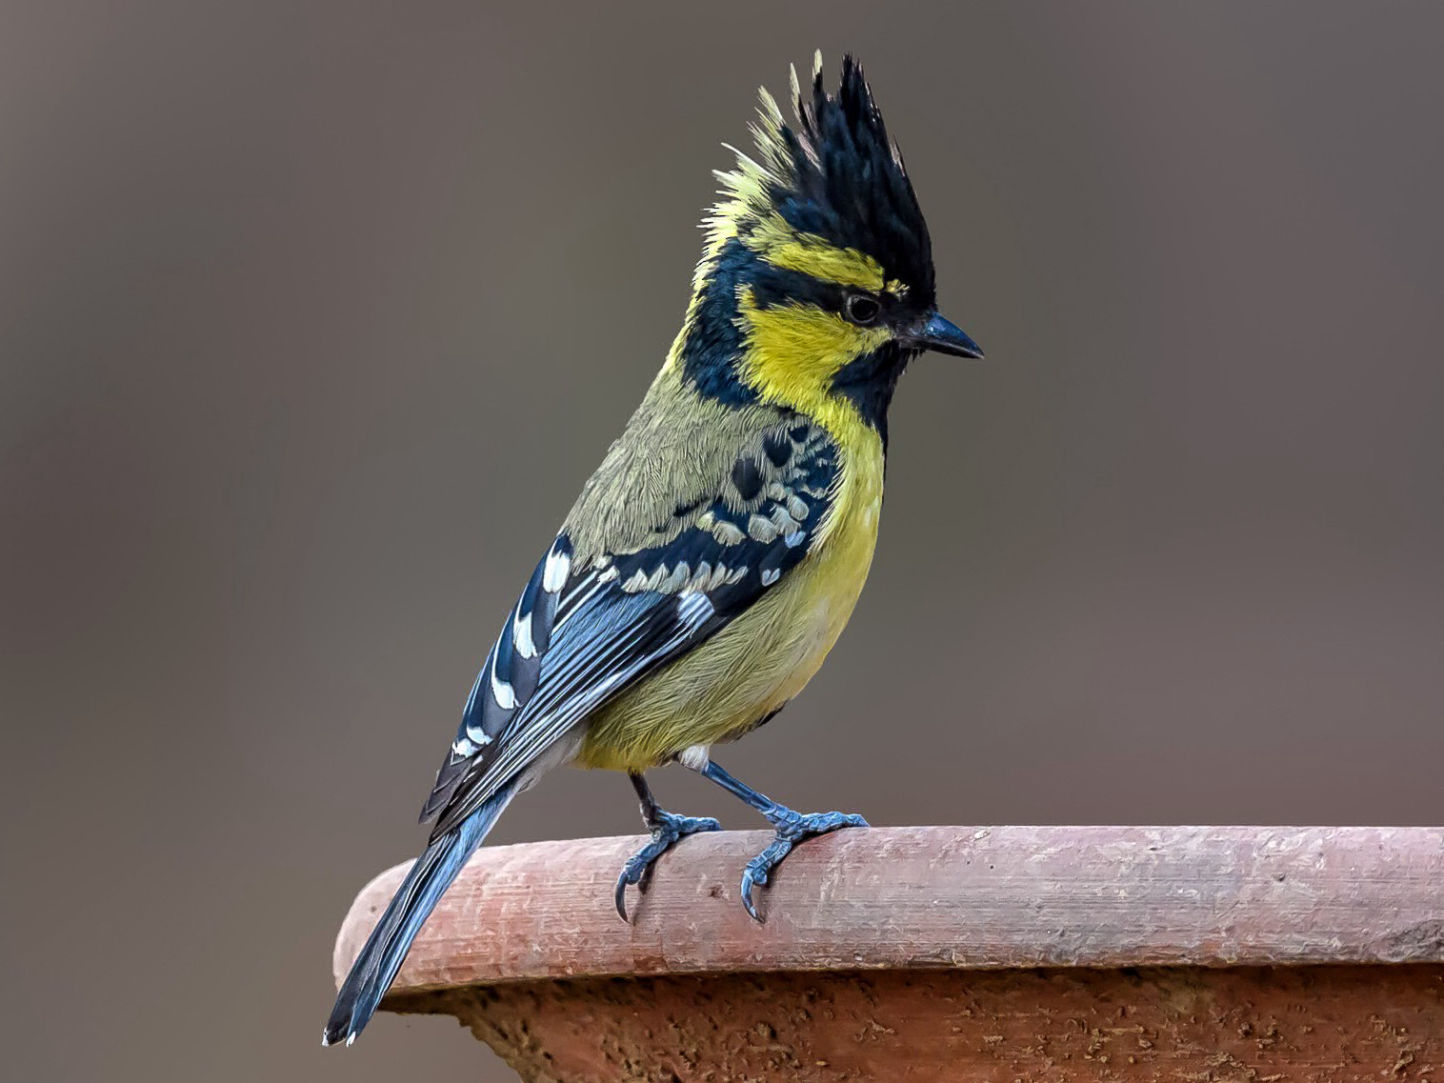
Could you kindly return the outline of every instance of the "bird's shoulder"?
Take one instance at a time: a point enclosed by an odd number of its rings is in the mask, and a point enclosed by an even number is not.
[[[790,537],[814,541],[835,487],[840,467],[839,447],[822,424],[790,410],[765,404],[727,405],[700,396],[665,370],[585,486],[561,530],[572,546],[574,571],[612,562],[624,584],[636,570],[628,556],[691,548],[707,534],[730,549],[749,541],[764,545]]]

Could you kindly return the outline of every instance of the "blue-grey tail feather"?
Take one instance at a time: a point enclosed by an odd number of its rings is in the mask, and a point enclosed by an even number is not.
[[[359,954],[339,992],[330,1017],[323,1032],[323,1045],[352,1041],[363,1030],[395,978],[420,928],[517,791],[513,781],[491,797],[460,825],[433,840],[411,868]]]

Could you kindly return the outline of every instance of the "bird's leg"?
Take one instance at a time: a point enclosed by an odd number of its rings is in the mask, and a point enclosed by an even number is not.
[[[774,841],[746,865],[741,882],[741,898],[748,913],[756,920],[761,921],[753,899],[753,887],[767,884],[770,872],[777,867],[796,845],[812,837],[846,827],[867,827],[866,820],[861,815],[837,812],[800,813],[778,803],[736,779],[714,762],[709,761],[699,772],[760,812],[777,829]]]
[[[720,830],[720,823],[714,818],[685,816],[664,811],[656,802],[641,773],[628,773],[640,801],[642,818],[651,835],[651,841],[634,855],[627,863],[619,876],[615,890],[616,907],[624,921],[628,920],[625,905],[625,892],[627,885],[634,884],[644,893],[652,873],[653,865],[662,854],[680,839],[690,834]]]

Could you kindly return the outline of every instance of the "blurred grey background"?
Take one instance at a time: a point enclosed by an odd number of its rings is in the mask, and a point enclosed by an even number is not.
[[[862,809],[877,823],[1118,822],[1439,823],[1444,737],[1444,371],[1444,141],[1440,138],[1442,7],[1422,4],[765,4],[612,6],[11,2],[0,9],[0,606],[3,621],[5,1048],[13,1078],[242,1081],[509,1078],[492,1056],[450,1021],[382,1016],[352,1051],[321,1050],[333,933],[359,885],[422,844],[413,820],[485,648],[575,493],[642,393],[680,321],[722,141],[741,142],[759,83],[784,89],[788,62],[858,51],[908,161],[933,230],[943,307],[989,350],[984,365],[924,357],[902,385],[895,410],[887,514],[873,580],[830,666],[782,719],[721,757],[731,770],[800,807]],[[563,771],[511,809],[494,842],[637,831],[635,800],[621,777]],[[655,783],[673,807],[758,827],[738,804],[673,768]]]

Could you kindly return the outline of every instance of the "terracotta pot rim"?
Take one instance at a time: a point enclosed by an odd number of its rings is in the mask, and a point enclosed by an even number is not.
[[[754,923],[740,907],[736,882],[743,864],[768,841],[766,832],[727,832],[689,838],[662,859],[647,895],[628,894],[633,924],[620,921],[610,901],[617,870],[642,840],[638,835],[482,848],[424,927],[394,988],[399,995],[463,986],[571,978],[798,971],[1053,968],[1444,963],[1444,827],[955,827],[853,829],[810,841],[789,858],[762,899],[766,924]],[[375,877],[358,896],[338,936],[333,965],[342,976],[407,866],[403,863]]]

